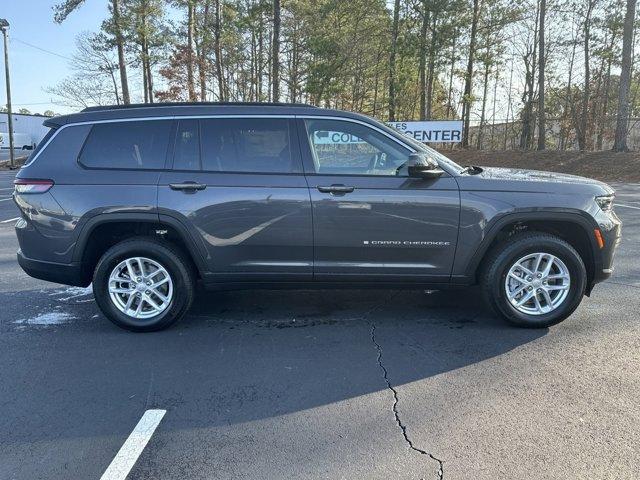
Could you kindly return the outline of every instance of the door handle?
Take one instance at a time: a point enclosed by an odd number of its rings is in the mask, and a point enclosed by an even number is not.
[[[323,193],[340,194],[344,194],[353,192],[356,188],[352,186],[346,186],[342,184],[334,184],[329,186],[317,186],[318,191]]]
[[[191,191],[191,192],[195,191],[204,190],[207,185],[189,181],[181,183],[173,183],[168,185],[172,190],[185,191]]]

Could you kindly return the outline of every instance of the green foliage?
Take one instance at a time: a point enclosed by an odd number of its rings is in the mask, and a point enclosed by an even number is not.
[[[282,0],[279,69],[281,100],[300,102],[356,111],[387,120],[392,94],[396,119],[416,120],[429,114],[432,119],[460,118],[463,104],[469,105],[471,126],[512,121],[516,132],[525,122],[532,128],[537,117],[538,33],[538,0],[478,0],[477,31],[471,39],[474,0],[400,0],[397,39],[393,38],[393,0]],[[120,77],[125,67],[132,70],[132,101],[187,100],[193,92],[202,100],[271,101],[273,80],[272,73],[273,0],[106,0],[111,14],[96,34],[84,39],[74,62],[74,75],[50,91],[70,100],[74,105],[120,101]],[[609,117],[615,116],[625,0],[547,0],[546,45],[546,116],[566,130],[577,130],[580,118],[588,118],[588,133],[594,138],[603,136],[603,126]],[[53,9],[55,22],[63,22],[84,0],[59,0]],[[640,115],[640,78],[631,81],[631,115]],[[589,82],[585,86],[585,40],[589,40]],[[118,43],[123,47],[125,57],[114,58]],[[118,3],[120,14],[117,18],[112,8]],[[389,61],[395,43],[395,61]],[[474,53],[470,59],[470,44],[474,43]],[[527,133],[530,144],[534,134]]]

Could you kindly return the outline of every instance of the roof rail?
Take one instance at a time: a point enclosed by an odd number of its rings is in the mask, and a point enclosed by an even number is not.
[[[316,106],[303,103],[266,102],[160,102],[158,103],[142,103],[122,105],[115,105],[93,106],[84,108],[81,112],[92,112],[110,110],[132,109],[139,108],[179,107],[182,106],[271,106],[296,107],[317,108]]]

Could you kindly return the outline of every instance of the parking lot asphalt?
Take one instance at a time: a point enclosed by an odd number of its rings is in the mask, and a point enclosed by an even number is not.
[[[568,320],[550,329],[528,330],[511,328],[482,307],[475,289],[441,292],[389,291],[257,291],[200,293],[189,316],[169,331],[137,335],[116,328],[99,313],[89,289],[70,288],[27,278],[15,261],[17,246],[12,220],[0,225],[0,479],[88,479],[102,476],[147,410],[166,410],[127,479],[199,479],[278,478],[385,479],[638,478],[640,474],[640,298],[640,185],[618,185],[617,212],[624,222],[623,242],[618,253],[614,277],[597,287]],[[11,172],[0,172],[0,223],[18,216],[10,197]]]

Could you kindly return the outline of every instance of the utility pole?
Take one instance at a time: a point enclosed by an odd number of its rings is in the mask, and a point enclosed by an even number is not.
[[[0,29],[3,33],[4,47],[4,58],[6,82],[7,103],[8,125],[8,131],[10,147],[9,151],[10,153],[10,168],[14,169],[16,168],[15,164],[13,128],[12,109],[11,101],[10,76],[8,50],[8,36],[7,31],[9,27],[9,22],[5,19],[0,19]]]

